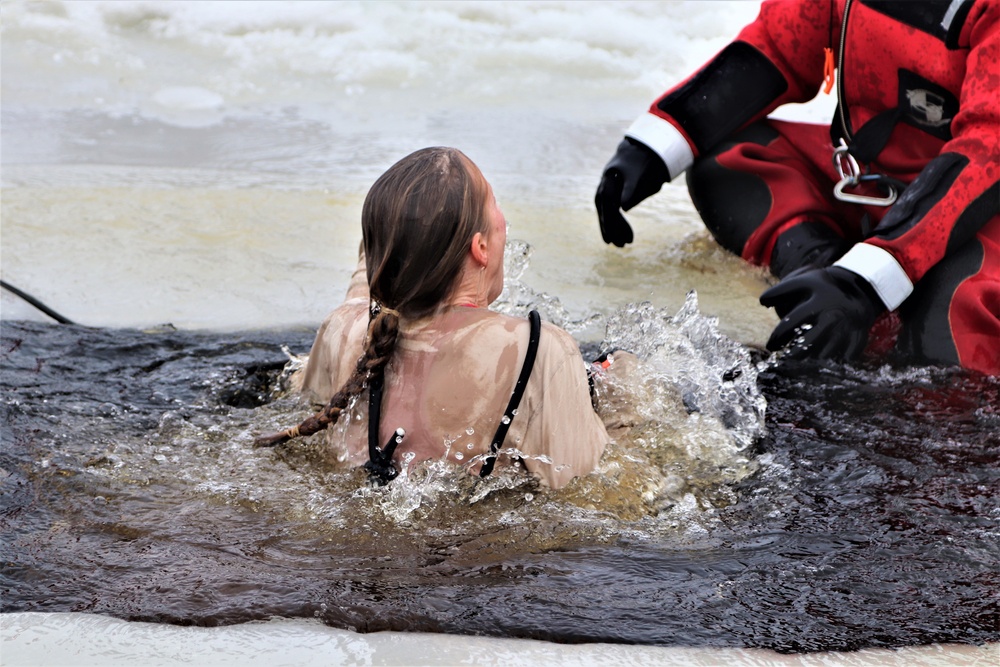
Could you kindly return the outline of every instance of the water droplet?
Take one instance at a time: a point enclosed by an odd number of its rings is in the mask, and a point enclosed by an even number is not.
[[[516,416],[518,412],[517,409],[513,409],[511,413],[511,416]]]
[[[501,420],[503,424],[508,425],[506,424],[510,424],[511,420],[510,416],[504,415]]]
[[[454,457],[458,460],[462,460],[464,459],[464,455],[460,452],[456,452],[454,455]]]
[[[395,438],[395,442],[397,443],[401,443],[403,438],[403,436],[396,436]]]
[[[528,502],[532,501],[534,497],[533,494],[529,493],[525,493],[524,498]]]
[[[470,443],[467,444],[467,448],[468,450],[472,450],[474,446],[474,444],[470,442]]]
[[[466,429],[466,433],[469,435],[473,435],[474,433],[475,432],[473,427],[469,427]]]

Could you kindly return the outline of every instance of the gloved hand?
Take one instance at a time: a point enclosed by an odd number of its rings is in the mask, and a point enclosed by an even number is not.
[[[770,266],[772,273],[778,277],[783,278],[794,271],[808,266],[815,267],[823,267],[830,266],[850,249],[853,244],[841,236],[831,228],[820,222],[807,220],[784,231],[777,238],[772,251]]]
[[[786,354],[787,358],[796,359],[809,358],[839,360],[852,360],[858,358],[867,344],[869,330],[877,318],[886,308],[870,284],[861,276],[838,266],[824,268],[806,268],[793,272],[761,295],[760,303],[766,307],[774,307],[781,320],[772,333],[767,343],[767,350],[776,351],[795,341]],[[807,324],[808,330],[798,331]]]
[[[634,236],[631,228],[619,209],[629,210],[646,198],[659,191],[663,183],[670,180],[670,175],[661,158],[644,144],[627,137],[619,145],[616,153],[605,167],[595,198],[602,235],[605,242],[621,247],[633,241]]]

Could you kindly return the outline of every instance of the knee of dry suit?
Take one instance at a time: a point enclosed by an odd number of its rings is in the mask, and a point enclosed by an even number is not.
[[[770,189],[761,177],[753,173],[728,168],[719,162],[719,157],[743,144],[750,143],[765,146],[778,137],[778,133],[763,121],[750,126],[699,158],[687,172],[687,185],[693,203],[709,231],[723,247],[734,254],[741,255],[747,241],[753,233],[765,220],[772,207],[772,199]]]

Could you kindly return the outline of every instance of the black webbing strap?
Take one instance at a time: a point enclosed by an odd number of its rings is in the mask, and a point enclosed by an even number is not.
[[[379,428],[384,378],[384,371],[380,370],[370,376],[368,383],[369,395],[369,409],[368,440],[369,461],[364,466],[371,480],[383,486],[396,477],[399,471],[395,467],[392,461],[392,457],[397,445],[401,442],[403,434],[400,429],[393,433],[383,448],[378,447]]]
[[[837,123],[831,123],[830,134],[833,145],[837,146],[842,138],[848,143],[848,149],[851,155],[860,163],[867,165],[874,161],[885,147],[893,131],[904,115],[904,109],[900,106],[882,111],[875,115],[859,129],[848,138],[844,133],[843,128]],[[839,115],[840,109],[839,103],[835,115]]]
[[[901,106],[883,111],[870,119],[854,134],[849,143],[849,152],[861,163],[866,165],[874,162],[887,143],[895,127],[903,117],[904,111]]]
[[[906,183],[883,174],[871,173],[871,165],[886,146],[892,133],[905,114],[901,105],[897,107],[883,111],[873,117],[854,134],[847,146],[847,153],[864,167],[864,173],[857,175],[855,186],[859,182],[876,182],[885,194],[893,191],[900,195],[907,187]],[[847,141],[837,129],[837,124],[831,124],[831,137],[835,147],[842,141]],[[837,159],[835,152],[835,165]]]
[[[539,314],[535,309],[529,312],[530,329],[528,346],[522,367],[510,400],[505,410],[500,423],[491,443],[490,453],[484,461],[480,471],[480,477],[485,478],[492,472],[499,451],[502,447],[511,423],[516,413],[532,371],[538,347],[541,323]]]

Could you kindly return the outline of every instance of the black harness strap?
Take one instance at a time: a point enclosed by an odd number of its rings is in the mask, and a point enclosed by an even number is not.
[[[887,143],[893,131],[904,115],[903,107],[898,106],[881,112],[873,117],[858,130],[854,134],[849,143],[849,151],[860,163],[869,164],[875,161]]]
[[[399,471],[395,467],[392,461],[393,454],[397,446],[402,440],[404,433],[402,429],[397,429],[383,448],[378,448],[378,439],[384,378],[384,370],[380,370],[369,378],[369,414],[368,439],[369,461],[365,463],[364,468],[369,474],[369,478],[382,487],[397,476]]]
[[[363,465],[371,480],[383,486],[399,475],[392,460],[392,455],[405,434],[402,429],[397,429],[383,447],[378,447],[378,441],[384,378],[384,370],[372,374],[368,380],[369,398],[368,444],[369,460]],[[511,397],[491,444],[490,453],[484,462],[480,471],[480,477],[487,477],[492,471],[499,451],[502,447],[512,420],[516,413],[532,371],[537,353],[541,325],[540,314],[533,309],[529,314],[530,329],[528,346],[524,362]]]
[[[529,312],[530,329],[528,346],[522,367],[510,400],[505,410],[500,423],[491,443],[489,455],[484,461],[480,471],[480,477],[484,478],[491,474],[499,451],[502,447],[511,423],[516,413],[532,371],[537,352],[540,335],[541,320],[539,314],[535,309]]]

